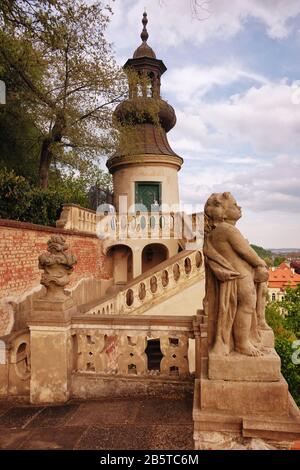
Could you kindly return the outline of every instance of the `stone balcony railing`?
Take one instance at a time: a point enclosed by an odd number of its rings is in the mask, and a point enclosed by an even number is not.
[[[55,223],[58,228],[89,233],[96,234],[96,228],[98,217],[95,211],[73,204],[64,204],[60,219]]]
[[[57,227],[60,228],[89,233],[97,234],[99,238],[106,240],[124,240],[129,238],[136,239],[166,239],[173,238],[178,239],[193,240],[195,233],[197,237],[202,228],[201,214],[193,214],[190,216],[180,212],[176,213],[172,212],[157,212],[145,213],[138,211],[133,214],[105,213],[98,213],[74,204],[64,204],[60,218],[56,223]]]
[[[202,252],[198,251],[186,251],[181,252],[138,277],[124,287],[116,294],[107,297],[92,305],[86,305],[81,307],[81,311],[87,315],[138,314],[142,313],[148,309],[150,305],[153,306],[156,302],[160,302],[173,295],[192,284],[204,276]]]
[[[163,213],[159,212],[155,213],[146,213],[138,212],[135,214],[130,214],[126,215],[118,214],[109,214],[101,220],[98,226],[98,233],[103,239],[124,240],[129,238],[134,239],[158,239],[163,238],[167,239],[171,238],[182,238],[179,236],[177,237],[176,228],[176,215],[173,213]]]
[[[194,332],[193,317],[189,316],[158,317],[152,316],[102,316],[96,317],[90,316],[72,317],[73,370],[73,374],[83,374],[90,375],[101,374],[123,376],[156,377],[182,380],[190,376],[188,357],[189,339],[194,338]],[[151,368],[151,355],[147,350],[148,342],[151,338],[158,340],[161,353],[161,359],[156,368]]]

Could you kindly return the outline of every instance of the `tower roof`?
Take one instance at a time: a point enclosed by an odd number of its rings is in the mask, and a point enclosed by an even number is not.
[[[154,51],[153,50],[147,43],[149,36],[146,26],[148,22],[147,15],[146,11],[143,14],[142,25],[143,23],[143,29],[141,35],[142,43],[135,51],[133,55],[134,60],[135,59],[145,57],[156,59],[156,56]]]

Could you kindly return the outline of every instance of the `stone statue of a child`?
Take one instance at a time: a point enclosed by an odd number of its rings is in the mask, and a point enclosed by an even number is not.
[[[205,312],[208,316],[208,340],[211,353],[226,355],[234,350],[242,354],[253,356],[262,355],[262,348],[260,342],[260,329],[269,329],[264,318],[265,294],[265,284],[268,278],[268,270],[266,265],[235,226],[241,215],[241,209],[231,194],[226,192],[212,194],[207,201],[205,207],[205,231],[204,250],[206,266],[206,294],[204,304]]]

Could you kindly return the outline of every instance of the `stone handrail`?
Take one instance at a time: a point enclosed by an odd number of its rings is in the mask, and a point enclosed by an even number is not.
[[[176,238],[176,215],[172,213],[155,212],[149,213],[138,212],[134,214],[109,214],[102,218],[98,226],[98,232],[102,238],[107,239],[120,240],[124,240],[128,238],[134,239],[163,238]]]
[[[98,217],[95,211],[73,204],[64,204],[60,219],[56,222],[56,226],[59,228],[89,233],[96,234],[96,226]]]
[[[96,213],[95,211],[73,204],[64,204],[60,219],[55,223],[58,228],[84,232],[94,234],[105,240],[124,240],[128,238],[135,239],[167,239],[171,238],[188,240],[192,240],[195,234],[199,232],[199,226],[201,226],[201,222],[199,218],[202,214],[196,214],[188,215],[182,212],[155,212],[147,213],[138,211],[134,214],[104,213]]]
[[[151,376],[182,380],[190,376],[188,358],[189,339],[194,337],[193,317],[178,317],[135,316],[116,315],[112,316],[82,316],[72,317],[73,373],[117,375],[122,376]],[[150,339],[159,340],[160,356],[160,363],[155,367],[151,367],[151,354],[147,349]]]
[[[201,275],[203,276],[203,259],[201,251],[191,251],[185,250],[176,255],[136,278],[119,291],[117,294],[102,299],[98,304],[88,305],[80,310],[87,315],[122,314],[136,314],[141,313],[149,308],[149,304],[164,300],[169,296],[173,295],[178,291],[197,281]]]

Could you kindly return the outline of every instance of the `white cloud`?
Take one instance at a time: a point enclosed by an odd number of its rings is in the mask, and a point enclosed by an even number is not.
[[[137,47],[137,36],[142,28],[138,21],[145,7],[148,13],[149,21],[150,44],[162,47],[175,46],[184,42],[191,41],[195,44],[201,44],[210,39],[220,38],[225,40],[232,37],[244,28],[249,18],[255,18],[264,25],[267,33],[271,38],[280,39],[286,38],[289,34],[289,19],[300,13],[300,5],[299,0],[233,0],[229,1],[219,0],[198,1],[199,6],[197,18],[193,13],[190,7],[190,2],[179,0],[117,0],[111,3],[115,14],[109,29],[114,41],[119,47],[126,42],[126,46]]]
[[[211,193],[216,192],[230,191],[242,207],[243,216],[238,226],[251,242],[267,247],[295,247],[299,246],[300,220],[299,214],[300,202],[300,158],[292,158],[287,155],[279,155],[273,161],[273,166],[257,167],[250,164],[243,172],[240,168],[226,171],[224,167],[216,165],[209,168],[199,166],[196,171],[190,164],[187,169],[183,169],[180,175],[180,192],[182,200],[194,205],[201,203],[203,205]]]
[[[224,153],[228,148],[235,149],[242,145],[249,145],[258,153],[263,152],[276,154],[289,151],[297,152],[300,145],[300,105],[293,104],[292,98],[294,91],[293,83],[289,85],[285,80],[280,83],[270,83],[257,87],[252,87],[242,94],[238,94],[218,102],[208,103],[201,99],[187,102],[184,108],[177,112],[177,125],[171,135],[175,150],[177,139],[181,144],[181,149],[184,150],[182,145],[185,140],[188,144],[185,150],[197,149],[217,148]]]
[[[258,212],[275,211],[282,211],[292,213],[299,213],[300,201],[300,158],[292,158],[286,155],[280,155],[273,160],[273,166],[258,167],[249,165],[249,167],[242,170],[232,168],[230,172],[224,168],[218,168],[217,165],[203,171],[195,171],[191,168],[181,174],[182,188],[181,197],[191,203],[199,203],[200,200],[204,203],[208,196],[213,192],[231,191],[242,205],[247,208]]]
[[[162,90],[176,95],[176,99],[180,102],[194,101],[202,97],[215,86],[224,86],[239,81],[249,80],[263,84],[267,84],[268,80],[264,77],[258,74],[243,69],[241,65],[233,62],[227,64],[209,67],[194,65],[178,68],[174,68],[169,71],[167,80],[163,82]]]

